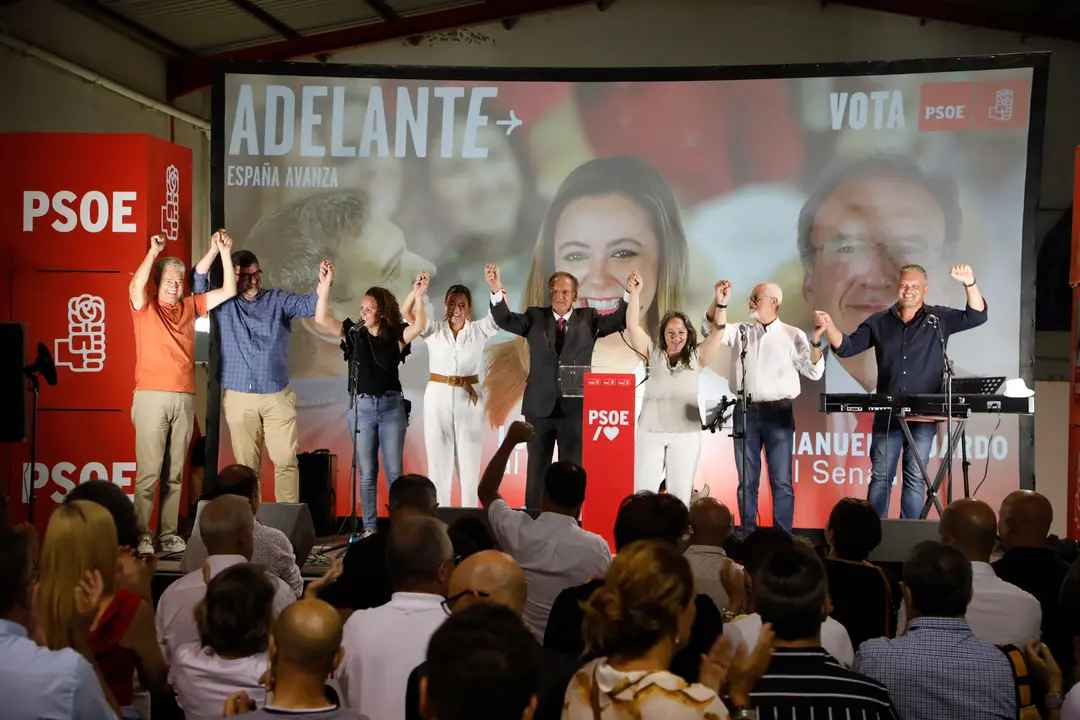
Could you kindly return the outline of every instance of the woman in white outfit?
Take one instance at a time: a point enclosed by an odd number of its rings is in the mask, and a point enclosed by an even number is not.
[[[657,341],[653,341],[641,327],[639,320],[641,280],[635,271],[630,278],[631,299],[627,311],[627,325],[630,345],[643,357],[648,357],[649,377],[645,384],[636,438],[635,491],[647,490],[656,492],[666,470],[666,491],[689,505],[700,454],[702,430],[698,398],[698,387],[702,369],[710,364],[722,342],[713,333],[699,345],[696,333],[688,317],[680,312],[668,312],[660,321]]]
[[[439,506],[450,507],[453,478],[456,469],[460,484],[461,507],[477,507],[477,489],[481,467],[483,405],[478,390],[485,342],[499,331],[490,314],[479,322],[471,322],[472,299],[469,289],[462,285],[452,285],[445,295],[445,320],[430,321],[420,335],[428,346],[430,375],[424,398],[424,432],[428,463],[428,475],[435,486]],[[401,310],[406,320],[411,322],[415,303],[424,301],[411,293],[403,302]]]

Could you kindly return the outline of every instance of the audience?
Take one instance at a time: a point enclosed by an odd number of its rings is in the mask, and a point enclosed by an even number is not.
[[[743,543],[745,589],[747,610],[750,614],[737,618],[725,627],[725,634],[729,635],[733,646],[741,639],[749,648],[756,644],[764,621],[756,607],[756,575],[776,552],[792,550],[798,542],[782,530],[771,527],[758,527],[746,537]],[[844,667],[850,667],[854,661],[854,652],[850,638],[844,626],[830,617],[826,617],[821,628],[821,646]]]
[[[689,537],[685,554],[693,573],[698,593],[710,596],[718,609],[730,609],[731,599],[721,579],[738,567],[727,556],[723,548],[725,542],[732,534],[733,529],[731,512],[722,502],[710,497],[705,497],[691,503],[689,510]],[[741,585],[741,574],[734,579]]]
[[[269,641],[269,670],[266,689],[273,693],[273,705],[255,711],[255,703],[245,691],[235,692],[226,702],[224,716],[229,717],[247,713],[245,720],[269,720],[292,717],[298,720],[361,720],[359,715],[341,708],[327,697],[325,681],[338,668],[344,653],[342,646],[342,620],[333,607],[318,599],[303,599],[290,606],[279,616]]]
[[[928,540],[917,545],[903,567],[904,604],[910,623],[904,634],[894,639],[881,638],[869,640],[860,646],[853,669],[881,683],[887,688],[899,716],[905,720],[938,720],[945,718],[1015,719],[1018,712],[1012,666],[1003,651],[977,636],[965,618],[973,593],[972,565],[959,548]]]
[[[250,560],[265,567],[289,586],[297,599],[302,595],[304,584],[291,542],[282,531],[262,524],[256,518],[253,529],[253,548]],[[214,492],[209,499],[224,496],[236,496],[248,501],[253,515],[257,514],[261,500],[258,472],[246,466],[235,464],[218,471]],[[181,561],[181,572],[190,573],[201,569],[209,553],[197,522]]]
[[[749,707],[749,692],[768,664],[772,639],[769,625],[762,630],[760,644],[748,655],[741,653],[731,661],[728,638],[721,637],[706,655],[700,655],[699,683],[691,684],[669,670],[672,659],[689,637],[695,613],[693,577],[685,557],[670,542],[640,541],[618,551],[602,586],[584,603],[585,619],[583,628],[588,652],[598,656],[575,674],[566,692],[564,716],[565,720],[601,720],[688,718],[728,718],[728,711],[719,693],[726,690],[734,707]]]
[[[944,508],[939,526],[940,542],[958,549],[970,563],[972,578],[972,595],[964,617],[974,634],[991,644],[1012,644],[1022,648],[1033,638],[1039,638],[1041,634],[1042,611],[1038,601],[1034,596],[999,578],[989,563],[997,538],[997,521],[993,510],[984,502],[972,499],[959,499]],[[899,626],[902,631],[906,625],[906,606],[900,610]]]
[[[513,509],[498,494],[510,455],[518,444],[526,442],[533,436],[533,428],[525,422],[516,421],[508,428],[505,439],[485,469],[478,487],[478,498],[488,513],[489,522],[498,544],[518,562],[525,571],[529,593],[524,618],[540,637],[544,636],[552,606],[560,592],[606,572],[611,560],[610,548],[604,538],[580,528],[578,521],[585,495],[586,473],[582,467],[569,461],[559,461],[552,464],[545,473],[540,515],[534,519],[527,511]]]
[[[644,491],[624,498],[617,515],[613,532],[617,553],[637,541],[650,540],[664,542],[674,548],[678,547],[688,528],[688,510],[680,499],[669,494],[655,494]],[[582,630],[584,613],[581,606],[605,582],[602,577],[579,586],[568,588],[560,594],[553,605],[544,643],[546,647],[562,653],[591,660],[597,656],[587,654]],[[687,642],[677,650],[669,669],[688,683],[693,684],[699,680],[701,654],[707,653],[724,630],[723,618],[714,602],[705,594],[694,594],[695,614]]]
[[[814,551],[798,542],[789,549],[775,552],[755,575],[754,582],[756,607],[763,621],[773,627],[774,637],[772,658],[763,676],[755,685],[751,695],[751,703],[762,717],[807,720],[814,717],[859,718],[866,720],[895,720],[896,716],[887,691],[882,685],[841,665],[822,647],[821,630],[829,609],[829,589],[824,566]]]
[[[201,636],[195,618],[195,608],[206,596],[208,581],[227,568],[251,561],[253,554],[254,516],[249,503],[243,498],[232,495],[224,495],[209,502],[200,513],[198,524],[200,536],[209,554],[202,567],[186,574],[168,586],[159,600],[156,632],[158,641],[163,650],[166,662],[172,664],[172,654],[182,645],[199,641]],[[296,600],[291,589],[278,576],[270,575],[269,580],[274,588],[273,612],[279,613]]]
[[[9,720],[38,720],[42,718],[71,718],[75,720],[101,720],[118,718],[118,711],[99,679],[93,655],[88,646],[87,635],[97,610],[97,602],[87,602],[83,613],[75,599],[86,590],[85,582],[67,588],[76,612],[69,616],[70,625],[64,634],[70,639],[69,645],[59,650],[51,650],[33,641],[31,635],[37,627],[34,579],[30,548],[25,536],[10,529],[0,530],[0,696],[3,700],[3,717]]]
[[[435,631],[448,617],[443,604],[454,562],[452,545],[444,523],[432,517],[411,517],[397,523],[390,530],[386,548],[386,562],[395,591],[389,602],[376,608],[358,610],[350,616],[344,627],[342,645],[346,653],[338,675],[346,706],[370,718],[391,720],[404,717],[406,688],[409,675],[424,658],[428,642]]]
[[[516,612],[500,603],[478,603],[453,614],[432,636],[426,652],[426,675],[420,682],[420,706],[424,720],[530,720],[537,705],[538,677],[541,669],[537,661],[538,646]]]
[[[182,644],[174,650],[169,677],[186,720],[205,720],[220,717],[227,698],[237,690],[244,690],[259,706],[265,703],[265,691],[259,681],[268,666],[267,652],[274,613],[273,606],[275,589],[265,568],[256,564],[244,563],[227,567],[208,581],[204,598],[194,609],[200,641]]]
[[[881,521],[876,511],[867,501],[854,498],[842,498],[832,509],[825,530],[829,551],[824,563],[828,579],[828,590],[832,605],[831,616],[845,627],[854,647],[871,638],[895,636],[897,616],[902,599],[899,582],[894,574],[872,564],[868,560],[870,553],[880,544],[882,537]]]

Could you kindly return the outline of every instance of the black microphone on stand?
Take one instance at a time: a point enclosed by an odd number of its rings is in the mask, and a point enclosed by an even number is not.
[[[740,495],[740,521],[742,533],[745,538],[745,521],[747,481],[745,476],[747,459],[747,448],[746,437],[748,404],[750,399],[746,391],[746,366],[745,361],[748,351],[747,328],[745,323],[739,323],[739,329],[741,349],[740,354],[740,369],[741,381],[736,396],[735,412],[741,419],[741,424],[733,424],[731,436],[734,440],[742,439],[742,450],[738,459],[739,465]],[[736,430],[736,426],[741,426],[741,431]]]
[[[953,459],[954,453],[952,399],[953,395],[952,384],[954,373],[952,362],[948,356],[945,341],[940,326],[939,318],[932,313],[927,313],[927,321],[934,329],[941,349],[945,373],[946,396],[947,446],[948,460],[947,473],[949,486],[948,493],[951,498],[953,483]],[[968,484],[965,476],[965,498],[969,497]]]

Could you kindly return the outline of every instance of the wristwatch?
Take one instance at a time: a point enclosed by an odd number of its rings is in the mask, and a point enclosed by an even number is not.
[[[821,349],[822,345],[822,341],[820,339],[816,341],[811,340],[811,342],[810,343],[812,347]]]
[[[1061,708],[1063,703],[1063,696],[1061,692],[1048,692],[1044,694],[1043,701],[1043,705],[1048,710],[1056,710]]]
[[[727,309],[727,304],[721,304],[717,303],[716,307],[719,309]]]
[[[977,282],[977,281],[974,277],[972,283],[968,284],[964,284],[962,283],[965,288],[969,288],[975,286]]]

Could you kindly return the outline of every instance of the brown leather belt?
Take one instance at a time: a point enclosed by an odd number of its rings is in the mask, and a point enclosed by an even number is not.
[[[431,373],[429,377],[429,381],[439,383],[446,384],[452,387],[464,387],[468,393],[471,403],[476,405],[478,401],[478,394],[473,386],[479,382],[479,378],[477,375],[467,376],[447,376]]]
[[[752,401],[750,404],[751,407],[758,407],[765,408],[781,406],[786,404],[790,404],[791,400],[792,399],[786,398],[773,401]]]

